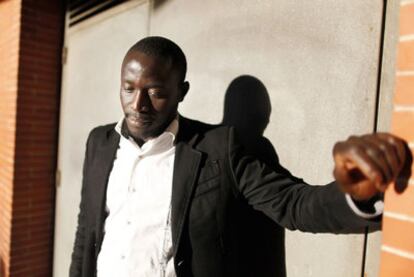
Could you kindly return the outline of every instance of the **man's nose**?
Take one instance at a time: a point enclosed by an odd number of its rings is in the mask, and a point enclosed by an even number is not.
[[[137,90],[135,94],[135,96],[133,100],[133,107],[136,111],[140,112],[144,112],[149,111],[150,101],[149,97],[147,93],[140,90]]]

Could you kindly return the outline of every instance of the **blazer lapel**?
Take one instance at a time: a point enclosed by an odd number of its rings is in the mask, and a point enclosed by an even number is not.
[[[172,190],[171,209],[171,223],[173,246],[173,254],[176,256],[186,218],[188,214],[188,210],[190,205],[195,184],[202,156],[201,152],[192,148],[197,138],[197,134],[193,135],[183,118],[180,118],[180,130],[177,139],[174,167]]]
[[[97,221],[96,221],[98,233],[97,236],[97,241],[100,243],[103,237],[103,224],[106,217],[106,212],[105,208],[106,202],[106,193],[109,176],[112,169],[113,164],[118,147],[120,138],[119,134],[116,133],[114,129],[109,130],[105,139],[102,144],[98,144],[96,152],[95,165],[96,175],[94,176],[95,180],[95,184],[97,211]]]

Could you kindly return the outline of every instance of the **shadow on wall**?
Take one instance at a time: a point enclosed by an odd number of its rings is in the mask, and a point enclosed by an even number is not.
[[[153,0],[153,6],[154,10],[159,8],[169,0]]]
[[[273,169],[277,171],[291,176],[290,172],[280,165],[278,156],[274,148],[269,140],[263,136],[263,134],[269,122],[271,111],[271,105],[269,96],[266,88],[262,82],[255,77],[248,75],[243,75],[234,79],[226,90],[224,104],[224,113],[222,123],[223,125],[234,126],[237,132],[239,139],[244,146],[247,152],[253,154],[264,162]],[[240,213],[243,214],[243,220],[241,228],[237,233],[237,239],[242,243],[244,250],[240,255],[239,260],[240,267],[247,266],[239,269],[247,276],[286,276],[285,261],[285,233],[284,229],[262,213],[252,209],[246,202],[240,209]]]
[[[221,124],[229,126],[234,126],[237,131],[239,138],[249,153],[253,153],[262,160],[274,169],[286,174],[291,175],[289,171],[284,168],[280,165],[277,153],[269,140],[262,135],[268,125],[272,108],[268,92],[264,84],[256,77],[249,75],[241,75],[233,80],[228,87],[225,94],[223,119]]]

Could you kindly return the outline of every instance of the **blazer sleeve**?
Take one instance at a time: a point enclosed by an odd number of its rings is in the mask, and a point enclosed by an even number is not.
[[[291,230],[300,230],[306,232],[357,233],[364,231],[364,227],[371,227],[377,230],[380,226],[380,219],[368,220],[358,216],[354,213],[346,202],[345,195],[340,191],[338,186],[335,182],[322,186],[314,186],[307,184],[300,179],[286,173],[276,171],[254,156],[246,153],[243,147],[238,141],[234,129],[230,127],[228,139],[228,162],[236,190],[253,208],[262,212],[268,216],[278,224]]]
[[[86,225],[85,221],[87,209],[86,208],[86,194],[85,196],[86,188],[86,175],[88,166],[89,156],[88,152],[90,151],[91,145],[90,147],[91,142],[92,132],[91,132],[88,137],[83,165],[82,181],[81,198],[79,209],[77,229],[76,231],[74,244],[69,272],[70,277],[82,277],[82,266],[84,257],[84,253],[85,231]]]

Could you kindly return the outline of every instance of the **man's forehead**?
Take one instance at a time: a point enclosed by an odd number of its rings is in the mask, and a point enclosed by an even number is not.
[[[130,51],[125,57],[123,63],[123,68],[130,67],[131,69],[133,68],[154,67],[167,69],[171,69],[172,65],[172,58],[167,56],[160,56],[156,55],[148,54],[135,50],[136,51]]]
[[[148,78],[153,78],[161,80],[167,79],[174,75],[171,74],[173,69],[172,59],[150,55],[144,53],[138,52],[128,53],[125,58],[123,62],[121,75],[123,80],[128,81],[137,81],[138,79],[143,77]]]
[[[137,71],[142,70],[142,66],[141,65],[137,60],[132,59],[128,61],[127,61],[124,66],[124,70],[127,71]]]
[[[143,68],[141,64],[137,61],[133,59],[132,60],[126,61],[126,62],[123,67],[122,74],[123,79],[124,79],[127,81],[134,81],[137,77],[141,76],[143,72]]]

